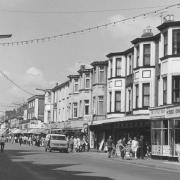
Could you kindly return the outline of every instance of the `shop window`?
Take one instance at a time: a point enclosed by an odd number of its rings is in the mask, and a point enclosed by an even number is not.
[[[180,128],[180,120],[175,120],[175,128]]]
[[[167,31],[163,34],[164,38],[164,56],[168,55],[168,35]]]
[[[121,76],[121,65],[122,59],[120,58],[116,58],[116,76]]]
[[[172,52],[173,50],[172,54],[176,55],[180,55],[180,29],[175,29],[177,30],[173,30],[173,43]]]
[[[150,84],[148,83],[144,83],[143,86],[143,107],[149,107],[150,101],[149,103],[150,97]]]
[[[162,132],[162,145],[168,145],[168,129],[163,129]]]
[[[120,91],[116,91],[115,94],[115,112],[121,112],[121,92]]]
[[[150,66],[150,52],[151,48],[150,44],[144,44],[143,47],[143,65],[146,66]]]
[[[152,128],[161,128],[161,121],[159,121],[155,120],[157,121],[152,121],[151,126],[152,124]]]
[[[172,85],[173,86],[172,93],[173,93],[172,96],[173,103],[180,103],[180,76],[175,76],[171,79],[173,80]]]
[[[175,144],[180,144],[180,129],[175,129]]]
[[[163,128],[168,128],[168,120],[163,120]]]
[[[152,145],[161,145],[161,130],[159,129],[152,129]]]
[[[163,105],[166,105],[167,103],[167,77],[164,77],[163,80]]]

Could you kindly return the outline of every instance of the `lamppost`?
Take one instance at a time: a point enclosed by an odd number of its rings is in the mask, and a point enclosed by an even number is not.
[[[36,88],[35,90],[44,92],[45,95],[48,91],[49,94],[51,91],[51,89],[44,89]],[[48,118],[48,122],[50,127],[49,128],[51,134],[52,129],[51,125],[52,121],[50,116],[50,121]],[[50,100],[50,103],[47,105],[50,105],[50,112],[51,110],[51,105],[53,105]],[[44,107],[44,111],[45,113],[45,109]]]

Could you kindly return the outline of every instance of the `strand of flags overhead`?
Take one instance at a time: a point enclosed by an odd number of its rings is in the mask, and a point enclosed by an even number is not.
[[[64,33],[56,35],[44,37],[34,39],[26,40],[19,41],[5,42],[0,43],[0,46],[16,46],[29,45],[35,43],[43,42],[47,42],[49,41],[58,39],[63,37],[67,37],[79,34],[86,32],[90,32],[94,30],[97,30],[109,27],[110,26],[117,25],[117,24],[126,22],[130,20],[136,21],[135,20],[138,18],[142,17],[146,17],[150,15],[161,13],[166,10],[177,7],[178,8],[180,7],[180,3],[175,3],[177,4],[173,4],[160,9],[155,10],[147,12],[148,13],[142,13],[135,16],[119,20],[111,22],[104,24],[99,25],[86,28],[75,31]]]

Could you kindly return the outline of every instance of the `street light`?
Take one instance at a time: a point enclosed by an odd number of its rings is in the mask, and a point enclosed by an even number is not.
[[[35,90],[44,92],[44,95],[46,92],[50,93],[51,91],[51,89],[46,89],[36,88]],[[49,121],[50,127],[49,126],[50,134],[52,130],[51,125],[52,122],[50,118],[50,123]],[[54,105],[52,103],[48,104],[50,105],[50,111],[51,109],[51,105]]]

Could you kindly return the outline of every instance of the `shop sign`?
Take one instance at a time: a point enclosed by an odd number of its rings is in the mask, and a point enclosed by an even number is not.
[[[176,107],[171,107],[166,109],[166,118],[173,118],[180,117],[180,106]]]
[[[160,118],[165,117],[165,108],[157,108],[159,109],[154,109],[150,110],[150,118],[153,118],[151,119],[156,118]]]
[[[162,146],[160,145],[152,145],[152,155],[156,155],[161,156],[163,152],[162,151]]]
[[[170,156],[172,153],[172,151],[169,145],[163,145],[163,156]]]

